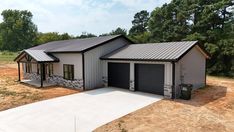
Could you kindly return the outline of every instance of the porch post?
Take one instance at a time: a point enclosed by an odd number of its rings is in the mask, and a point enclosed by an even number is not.
[[[40,70],[42,71],[40,71],[41,75],[41,89],[43,86],[43,73],[44,75],[43,70],[44,70],[43,67],[44,69],[43,64],[42,62],[40,65],[41,66]]]
[[[16,62],[18,63],[18,81],[21,81],[20,68],[20,62]]]

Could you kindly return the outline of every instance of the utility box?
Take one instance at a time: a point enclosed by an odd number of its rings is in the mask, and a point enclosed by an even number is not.
[[[191,98],[192,86],[194,85],[190,84],[182,84],[180,85],[181,93],[180,99],[181,97],[181,99],[190,100]]]

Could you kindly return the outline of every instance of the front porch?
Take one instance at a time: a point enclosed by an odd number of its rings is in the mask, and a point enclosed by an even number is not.
[[[51,55],[46,54],[44,51],[40,50],[26,50],[16,57],[14,61],[17,61],[18,65],[18,81],[37,87],[45,87],[52,86],[57,85],[48,81],[51,76],[53,76],[53,63],[59,62],[59,59]],[[21,65],[22,63],[23,76],[23,80],[21,80]]]

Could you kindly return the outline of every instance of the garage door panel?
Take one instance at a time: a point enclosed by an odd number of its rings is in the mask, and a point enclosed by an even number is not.
[[[147,92],[162,95],[164,94],[164,65],[160,64],[136,64],[135,67],[135,84],[136,90],[144,92]]]
[[[128,63],[108,63],[108,85],[110,86],[122,88],[129,89],[130,73],[130,64]]]

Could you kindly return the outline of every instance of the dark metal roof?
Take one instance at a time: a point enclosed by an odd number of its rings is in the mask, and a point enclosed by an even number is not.
[[[47,42],[49,43],[44,44],[34,47],[30,48],[30,50],[46,50],[44,51],[53,53],[58,52],[82,52],[96,47],[100,45],[108,42],[114,39],[121,37],[125,37],[121,35],[114,35],[110,36],[96,37],[91,38],[77,39],[66,40],[60,41]],[[127,37],[126,39],[128,40]]]
[[[45,51],[43,50],[24,50],[22,53],[15,58],[15,61],[20,61],[20,60],[22,57],[23,56],[26,54],[27,54],[32,57],[35,61],[40,62],[58,62],[59,60],[59,59],[49,54],[45,53]]]
[[[197,41],[186,41],[182,42],[166,42],[162,43],[142,44],[134,44],[126,46],[118,50],[106,55],[102,57],[101,58],[101,59],[106,60],[144,60],[153,61],[151,60],[160,61],[177,61],[186,53],[198,43]]]

